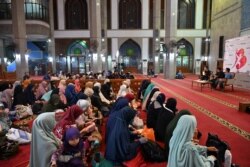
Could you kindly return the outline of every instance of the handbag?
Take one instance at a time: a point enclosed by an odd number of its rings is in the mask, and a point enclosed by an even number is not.
[[[218,150],[218,152],[208,152],[208,155],[213,155],[217,158],[218,164],[215,166],[222,166],[223,162],[224,164],[225,158],[225,152],[227,149],[230,150],[230,147],[228,143],[224,141],[221,140],[218,136],[219,135],[208,133],[208,137],[206,142],[206,146],[209,147],[213,146],[217,148]]]
[[[7,159],[11,156],[16,154],[18,151],[18,142],[8,140],[6,136],[1,131],[0,138],[0,158],[1,160],[6,159]]]
[[[151,140],[147,140],[149,141],[141,145],[142,154],[145,160],[145,161],[154,162],[161,162],[166,161],[166,158],[164,149],[157,143]]]

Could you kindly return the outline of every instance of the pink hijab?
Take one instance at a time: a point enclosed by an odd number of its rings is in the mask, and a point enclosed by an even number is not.
[[[69,126],[75,124],[75,120],[82,114],[83,114],[83,110],[78,106],[76,105],[72,105],[74,106],[69,107],[66,112],[62,119],[57,123],[53,131],[53,132],[55,135],[56,136],[60,139],[62,139],[63,136],[67,128],[71,127]]]
[[[67,104],[67,100],[65,94],[66,84],[66,80],[61,80],[59,83],[58,87],[59,89],[59,94],[61,101],[65,104]]]

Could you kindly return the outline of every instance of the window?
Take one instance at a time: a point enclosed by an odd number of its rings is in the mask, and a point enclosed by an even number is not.
[[[11,0],[0,0],[0,20],[8,20],[12,19],[11,8]]]
[[[119,5],[119,28],[122,29],[140,29],[141,27],[141,4],[140,0],[120,0]]]
[[[178,3],[178,23],[177,28],[180,29],[193,29],[195,26],[195,1],[193,0],[179,0]]]
[[[88,7],[86,1],[87,0],[67,0],[65,8],[66,10],[66,29],[88,29]]]
[[[49,22],[48,5],[48,1],[46,0],[25,0],[24,8],[25,14],[25,16],[27,20],[40,20],[44,21]]]

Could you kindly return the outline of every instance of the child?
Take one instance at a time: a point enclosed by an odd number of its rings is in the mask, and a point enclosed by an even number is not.
[[[80,140],[80,134],[79,130],[75,127],[72,127],[67,129],[63,137],[63,145],[52,155],[51,162],[51,167],[56,167],[54,166],[61,167],[68,167],[72,166],[77,167],[83,167],[84,165],[84,144],[82,140],[81,138]]]
[[[6,132],[9,130],[12,123],[9,118],[8,113],[9,112],[7,108],[5,108],[4,104],[0,102],[0,132],[8,133]]]

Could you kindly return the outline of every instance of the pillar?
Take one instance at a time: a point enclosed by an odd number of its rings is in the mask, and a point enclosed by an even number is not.
[[[16,76],[18,80],[21,80],[25,72],[29,72],[28,63],[28,57],[26,56],[25,55],[27,51],[26,31],[25,17],[24,6],[24,0],[12,0],[12,20],[13,38],[14,42],[16,45]]]
[[[114,29],[118,29],[118,15],[119,17],[118,11],[119,7],[118,4],[118,0],[111,0],[111,28]]]
[[[160,31],[161,15],[161,0],[153,0],[153,32],[154,30],[153,37],[153,44],[154,48],[153,52],[154,68],[155,73],[158,74],[159,72],[159,60],[160,40]]]
[[[147,38],[143,38],[142,41],[142,71],[143,75],[147,75],[148,71],[148,61],[149,45],[149,39]]]
[[[165,3],[165,18],[166,22],[165,29],[165,41],[167,45],[173,40],[174,41],[176,41],[177,20],[177,11],[178,1],[166,0]],[[164,57],[164,78],[173,79],[175,78],[176,72],[176,59],[177,49],[175,48],[170,48],[172,49],[168,50],[168,54],[165,56]]]
[[[52,72],[54,73],[58,72],[56,70],[56,63],[55,48],[54,30],[54,20],[53,5],[53,1],[49,1],[49,16],[50,20],[49,18],[50,22],[50,34],[49,39],[51,40],[47,42],[49,42],[48,45],[48,52],[50,57],[52,57]]]
[[[114,70],[114,67],[117,66],[118,66],[119,51],[118,44],[118,38],[112,38],[111,44],[112,42],[112,48],[111,46],[112,50],[112,70]]]
[[[57,16],[58,20],[58,29],[61,30],[65,30],[65,5],[64,0],[57,0],[57,10],[58,18]]]
[[[90,2],[89,0],[90,13],[89,11],[90,17],[90,50],[92,54],[92,59],[91,66],[92,71],[95,73],[102,71],[101,51],[101,4],[100,0],[91,0]]]
[[[142,57],[141,55],[142,59],[142,71],[143,75],[147,75],[148,68],[149,54],[149,39],[147,38],[142,38]],[[141,1],[142,5],[142,29],[149,29],[149,0],[145,0]]]

